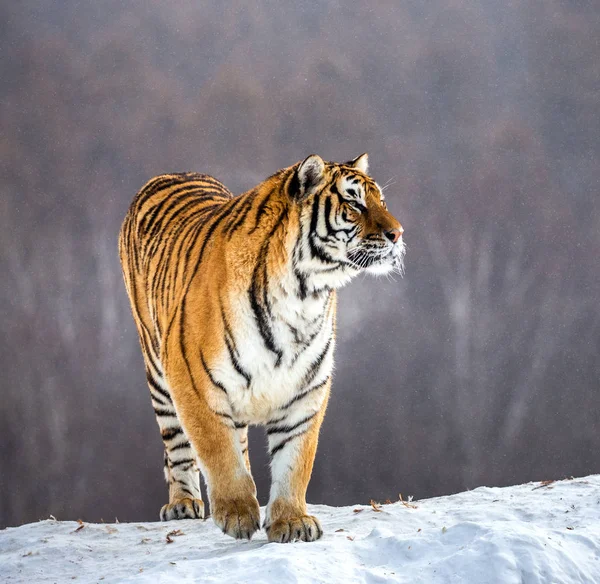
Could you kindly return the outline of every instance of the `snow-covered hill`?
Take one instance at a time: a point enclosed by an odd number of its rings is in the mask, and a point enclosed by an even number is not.
[[[584,478],[503,488],[481,488],[456,495],[408,503],[399,501],[392,504],[335,508],[313,504],[309,510],[320,517],[326,535],[316,543],[268,544],[264,532],[259,532],[251,542],[236,541],[225,536],[209,521],[186,520],[164,523],[94,524],[49,520],[0,531],[0,581],[13,583],[62,582],[134,582],[138,583],[213,582],[291,583],[296,582],[356,582],[452,583],[551,584],[600,583],[600,474]]]

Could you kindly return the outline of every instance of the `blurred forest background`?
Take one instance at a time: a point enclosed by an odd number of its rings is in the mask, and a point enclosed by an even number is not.
[[[218,177],[235,192],[247,190],[278,169],[314,153],[339,162],[369,151],[373,176],[387,188],[388,206],[404,225],[408,247],[406,277],[398,282],[361,277],[341,292],[336,376],[309,493],[309,501],[340,505],[411,494],[420,498],[471,488],[600,472],[600,211],[600,9],[597,2],[581,0],[432,0],[225,2],[131,0],[39,2],[24,0],[0,5],[0,372],[0,527],[55,515],[60,519],[155,520],[168,492],[162,477],[162,447],[144,379],[143,364],[117,258],[117,229],[135,192],[152,176],[167,171],[202,171]],[[261,429],[251,434],[251,451],[261,502],[267,501],[269,475]]]

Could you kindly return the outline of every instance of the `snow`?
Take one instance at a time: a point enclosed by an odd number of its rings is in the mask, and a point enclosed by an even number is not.
[[[541,583],[566,584],[600,582],[600,474],[583,478],[502,488],[481,487],[469,492],[409,503],[397,502],[380,506],[331,507],[311,504],[309,511],[319,517],[326,535],[316,543],[268,544],[263,530],[250,542],[236,541],[222,534],[211,521],[185,520],[162,523],[94,524],[49,520],[0,531],[0,582],[134,582],[138,583],[213,582],[291,583],[296,582],[392,582],[433,584],[440,583]]]

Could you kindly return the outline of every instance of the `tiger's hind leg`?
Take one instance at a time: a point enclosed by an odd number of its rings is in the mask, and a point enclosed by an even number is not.
[[[160,509],[160,520],[165,521],[179,519],[204,519],[204,505],[201,495],[196,455],[178,419],[170,394],[162,377],[158,373],[148,371],[147,376],[152,398],[152,402],[165,448],[164,457],[164,470],[165,478],[169,486],[169,502]]]

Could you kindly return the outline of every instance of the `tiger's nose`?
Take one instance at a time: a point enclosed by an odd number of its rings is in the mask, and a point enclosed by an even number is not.
[[[393,229],[385,232],[385,236],[393,243],[395,243],[399,240],[403,233],[403,228],[399,226],[399,229]]]

